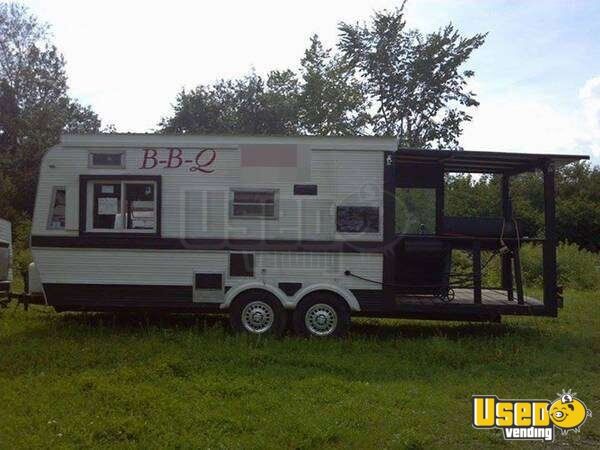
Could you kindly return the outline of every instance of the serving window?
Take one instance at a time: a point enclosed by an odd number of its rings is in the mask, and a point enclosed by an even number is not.
[[[120,179],[96,179],[92,178],[82,181],[81,185],[85,190],[85,225],[84,230],[88,232],[139,233],[158,234],[159,230],[160,204],[159,199],[160,179],[145,177],[141,179],[134,178]]]

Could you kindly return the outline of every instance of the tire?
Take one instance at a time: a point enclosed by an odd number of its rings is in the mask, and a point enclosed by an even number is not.
[[[350,326],[350,309],[344,300],[337,295],[329,292],[319,291],[307,295],[299,304],[293,315],[293,321],[294,331],[301,336],[310,337],[322,338],[330,336],[339,337],[345,336]]]
[[[284,333],[287,321],[287,313],[277,298],[272,294],[263,290],[258,289],[240,293],[233,302],[229,312],[231,328],[235,331],[241,333],[245,333],[257,335],[271,335],[280,336]]]

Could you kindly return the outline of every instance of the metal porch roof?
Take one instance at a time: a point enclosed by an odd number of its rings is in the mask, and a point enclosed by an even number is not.
[[[548,163],[552,163],[557,167],[581,160],[590,158],[586,155],[543,154],[482,151],[464,151],[432,150],[405,148],[400,148],[394,153],[394,158],[398,163],[437,165],[442,167],[445,172],[499,173],[519,173],[533,171],[544,168]]]

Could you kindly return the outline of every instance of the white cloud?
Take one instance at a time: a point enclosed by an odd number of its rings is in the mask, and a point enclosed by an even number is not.
[[[398,0],[338,1],[306,0],[302,2],[220,0],[216,2],[195,2],[183,0],[158,1],[146,0],[106,0],[102,2],[59,0],[28,0],[34,13],[51,24],[56,44],[66,57],[71,93],[85,103],[89,103],[105,122],[114,123],[120,131],[148,131],[155,127],[162,116],[169,115],[177,93],[183,87],[192,87],[221,78],[239,77],[254,68],[261,74],[272,69],[292,67],[298,64],[312,33],[319,33],[329,46],[337,41],[337,23],[342,20],[352,22],[369,16],[373,10],[398,5]]]
[[[586,122],[586,124],[593,138],[600,139],[600,76],[598,76],[588,80],[580,90],[579,97],[583,105],[583,111]]]
[[[516,94],[496,95],[488,95],[484,85],[479,84],[478,92],[481,105],[473,114],[473,121],[466,126],[461,141],[464,148],[468,150],[489,150],[540,153],[556,153],[589,154],[596,164],[600,162],[600,77],[594,77],[586,82],[579,92],[580,105],[578,109],[564,108],[548,99],[521,96]]]

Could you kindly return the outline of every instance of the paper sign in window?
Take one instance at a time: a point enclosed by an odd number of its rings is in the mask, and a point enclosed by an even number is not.
[[[118,212],[118,203],[119,199],[111,197],[107,197],[103,198],[98,198],[98,215],[116,215]]]

